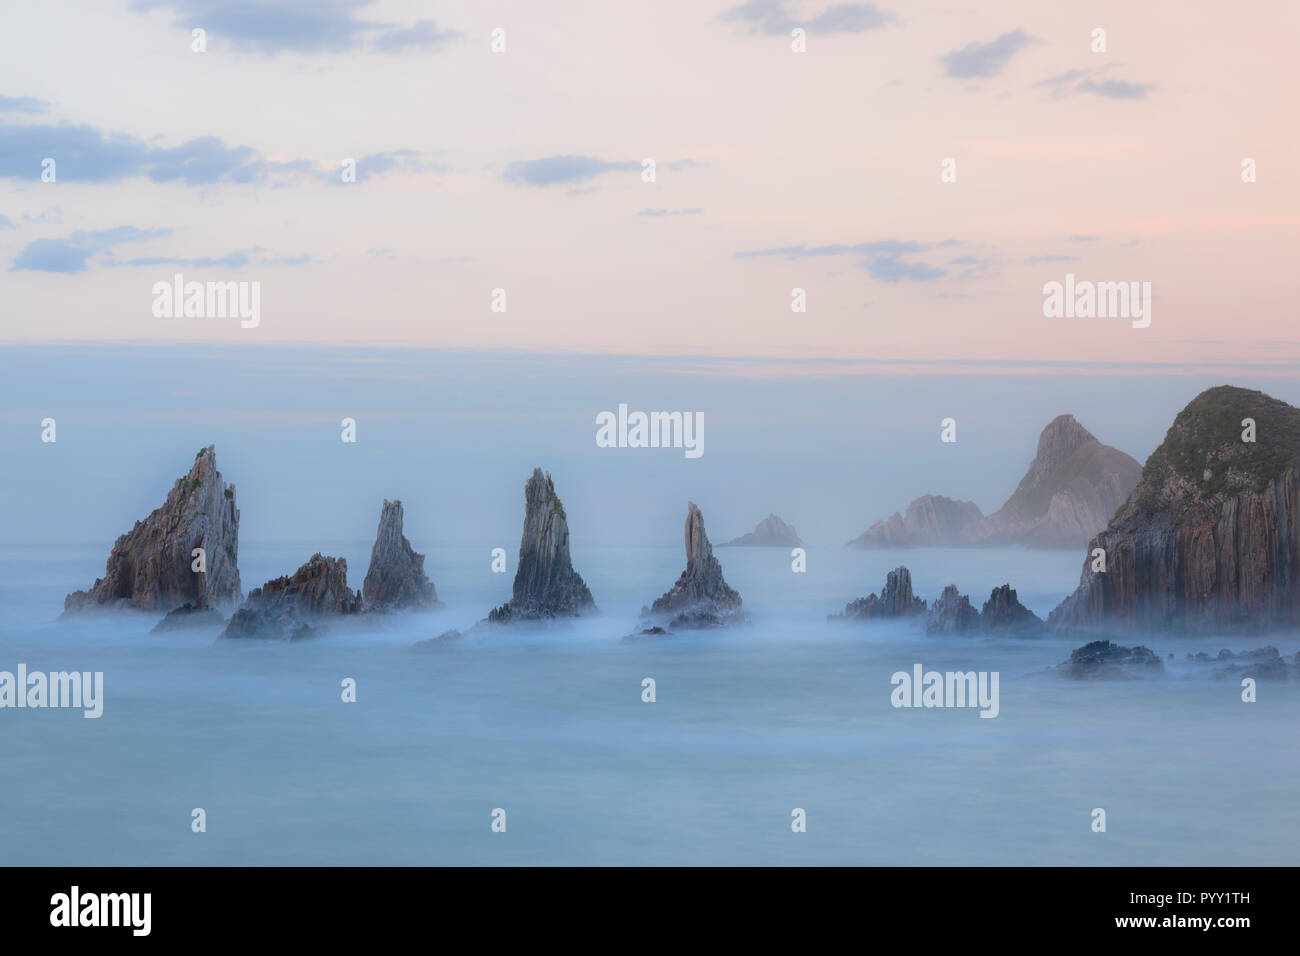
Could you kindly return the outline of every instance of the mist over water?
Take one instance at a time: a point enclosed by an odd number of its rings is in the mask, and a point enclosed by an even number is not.
[[[596,596],[599,615],[546,628],[510,628],[422,649],[415,642],[476,621],[509,596],[517,544],[506,544],[511,573],[491,574],[489,548],[428,548],[427,568],[446,606],[433,612],[342,621],[319,639],[294,644],[215,640],[217,629],[151,635],[157,615],[122,614],[58,621],[63,595],[102,572],[105,546],[0,550],[0,669],[104,671],[104,715],[89,721],[77,710],[7,710],[0,714],[0,853],[9,864],[1108,864],[1294,864],[1294,778],[1275,772],[1300,758],[1300,702],[1289,685],[1261,683],[1258,703],[1241,704],[1237,682],[1212,680],[1207,669],[1175,662],[1161,679],[1128,683],[1072,683],[1034,675],[1066,658],[1078,641],[926,637],[917,624],[830,623],[825,615],[882,586],[887,569],[907,563],[918,594],[932,600],[945,583],[956,583],[979,607],[992,587],[1008,581],[1041,616],[1076,584],[1083,556],[1063,552],[918,550],[893,554],[810,547],[807,574],[793,574],[786,549],[720,549],[717,556],[753,619],[751,627],[627,643],[641,607],[668,588],[685,564],[681,546],[605,548],[574,542],[574,562]],[[933,670],[999,670],[1000,716],[981,720],[976,709],[894,709],[889,676],[916,663]],[[292,570],[316,549],[346,556],[353,587],[365,574],[369,541],[314,541],[240,548],[245,589]],[[1254,647],[1264,640],[1150,638],[1157,653]],[[1107,809],[1108,833],[1090,832],[1093,807]],[[339,701],[343,677],[357,680],[357,703]],[[807,810],[807,833],[791,833],[791,809]],[[507,810],[507,833],[490,832],[491,811]],[[1273,635],[1283,654],[1300,649],[1300,636]],[[190,812],[207,811],[207,833],[191,833]],[[644,677],[657,681],[657,702],[640,700]]]

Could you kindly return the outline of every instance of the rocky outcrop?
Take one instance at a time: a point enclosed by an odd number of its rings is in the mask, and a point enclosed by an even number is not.
[[[332,619],[359,612],[363,605],[361,593],[347,588],[347,559],[324,556],[317,552],[290,577],[279,577],[250,592],[246,601],[232,616],[223,634],[222,638],[254,638],[296,640],[314,636]]]
[[[754,531],[717,546],[719,547],[746,546],[797,547],[801,545],[801,541],[794,527],[786,523],[773,513],[766,518],[759,522]]]
[[[901,566],[888,573],[886,584],[879,596],[872,594],[849,603],[843,614],[827,616],[829,620],[857,619],[879,619],[909,617],[925,613],[927,603],[913,594],[910,572],[906,567]]]
[[[941,595],[932,605],[927,616],[926,627],[927,634],[945,634],[962,633],[977,630],[980,625],[980,614],[972,606],[967,595],[961,595],[955,585],[947,585]]]
[[[980,616],[983,629],[1021,636],[1037,635],[1045,631],[1045,623],[1018,600],[1017,592],[1007,584],[993,589],[988,600],[984,603]]]
[[[65,598],[65,613],[98,608],[129,608],[144,611],[168,611],[188,603],[200,608],[237,604],[242,594],[237,560],[239,515],[233,484],[225,485],[216,466],[214,445],[200,450],[187,474],[176,480],[163,505],[117,539],[108,558],[105,575],[87,590],[74,592]],[[203,549],[204,571],[194,571],[195,549]]]
[[[197,606],[189,602],[170,612],[151,629],[151,633],[163,633],[198,628],[219,626],[226,623],[223,615],[214,608]]]
[[[572,568],[566,512],[555,491],[551,476],[537,468],[525,486],[526,512],[518,564],[511,601],[491,611],[487,620],[495,623],[577,616],[595,611],[594,600],[582,577]]]
[[[1065,678],[1077,680],[1093,679],[1106,680],[1126,680],[1157,676],[1164,673],[1164,662],[1153,652],[1144,646],[1126,647],[1105,640],[1092,642],[1071,652],[1070,658],[1055,668],[1054,673]]]
[[[976,530],[984,519],[979,507],[973,502],[956,500],[944,496],[927,494],[913,501],[908,507],[905,515],[895,513],[888,519],[876,522],[862,534],[848,543],[851,547],[872,548],[890,548],[954,546],[963,542]]]
[[[966,543],[979,546],[1021,545],[1026,547],[1068,549],[1081,546],[1100,530],[1128,497],[1139,480],[1142,466],[1126,453],[1102,444],[1070,415],[1061,415],[1048,424],[1040,435],[1036,456],[1011,498],[975,530]]]
[[[974,503],[929,494],[910,503],[906,513],[878,522],[848,544],[863,548],[1020,546],[1036,548],[1077,548],[1104,527],[1117,508],[1123,504],[1138,481],[1142,467],[1129,455],[1101,443],[1070,415],[1061,415],[1048,424],[1040,434],[1036,455],[1014,493],[996,513],[984,517]]]
[[[1288,658],[1281,656],[1277,648],[1272,646],[1266,646],[1250,651],[1235,653],[1227,649],[1221,650],[1215,658],[1209,658],[1207,654],[1187,655],[1187,660],[1199,663],[1211,662],[1215,665],[1211,675],[1216,679],[1237,680],[1247,677],[1268,681],[1281,681],[1300,678],[1300,652]]]
[[[1148,459],[1138,485],[1121,511],[1087,546],[1079,587],[1048,616],[1052,626],[1190,633],[1255,632],[1300,625],[1300,410],[1257,391],[1221,386],[1202,392],[1177,415],[1163,442]],[[1097,548],[1104,554],[1105,570],[1092,571]],[[1254,421],[1252,435],[1246,420]]]
[[[400,500],[390,501],[384,499],[376,539],[372,548],[369,567],[362,586],[362,594],[367,610],[391,610],[424,608],[439,604],[434,586],[424,571],[425,556],[414,551],[403,532],[403,506]]]
[[[744,620],[740,610],[742,597],[725,582],[720,564],[714,555],[704,527],[702,512],[693,502],[689,501],[684,534],[687,566],[671,589],[653,602],[646,616],[671,617],[670,627],[687,628],[712,627]]]

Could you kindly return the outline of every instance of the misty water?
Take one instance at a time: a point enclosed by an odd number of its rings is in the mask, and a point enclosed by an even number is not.
[[[1043,617],[1077,582],[1083,555],[1063,552],[918,550],[891,554],[810,547],[807,574],[794,574],[785,549],[718,549],[728,581],[743,594],[752,626],[627,644],[640,608],[669,587],[684,566],[681,547],[585,549],[575,539],[574,560],[601,606],[598,616],[542,629],[516,628],[419,649],[414,642],[471,624],[509,596],[512,574],[491,574],[489,548],[429,549],[427,567],[446,606],[434,612],[348,621],[315,640],[296,643],[217,641],[215,628],[153,636],[156,615],[123,614],[58,621],[64,594],[102,574],[106,546],[6,548],[0,555],[0,669],[104,671],[104,716],[85,720],[79,710],[8,710],[0,724],[0,864],[1295,864],[1299,697],[1291,684],[1261,684],[1257,703],[1244,704],[1236,681],[1214,680],[1207,666],[1181,663],[1183,653],[1274,644],[1285,654],[1300,648],[1296,634],[1257,639],[1150,637],[1144,643],[1177,659],[1163,678],[1137,682],[1065,682],[1039,673],[1065,659],[1078,641],[927,637],[915,624],[829,623],[825,615],[882,586],[887,569],[903,560],[927,600],[953,581],[979,606],[993,586],[1009,581],[1027,606]],[[919,663],[927,669],[1000,672],[1000,714],[983,720],[976,709],[894,709],[889,676]],[[365,574],[368,541],[241,545],[244,590],[296,567],[315,550],[347,556],[354,588]],[[807,811],[807,833],[791,832],[792,809]],[[345,677],[357,680],[357,703],[340,700]],[[206,810],[207,832],[191,832],[191,810]],[[1092,832],[1092,809],[1107,811],[1107,832]],[[490,830],[494,807],[507,813],[506,833]],[[656,680],[657,702],[640,699],[645,676]]]

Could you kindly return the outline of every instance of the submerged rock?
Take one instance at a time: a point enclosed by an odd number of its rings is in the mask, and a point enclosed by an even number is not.
[[[171,611],[151,629],[151,633],[159,633],[203,627],[212,627],[225,624],[225,618],[220,612],[212,608],[203,608],[190,603],[187,603]]]
[[[692,629],[713,627],[742,622],[745,618],[741,611],[742,597],[724,581],[721,565],[713,554],[704,526],[702,513],[694,502],[689,502],[684,535],[687,566],[670,590],[654,601],[647,616],[671,617],[670,627]]]
[[[1063,677],[1079,680],[1088,679],[1115,680],[1139,679],[1164,674],[1164,660],[1144,646],[1126,647],[1104,640],[1098,640],[1073,650],[1069,659],[1056,667],[1053,671]]]
[[[100,608],[127,608],[144,611],[169,611],[186,603],[202,608],[239,603],[241,591],[237,560],[239,511],[236,505],[234,484],[225,485],[216,466],[214,445],[199,450],[190,471],[174,483],[163,505],[117,539],[108,558],[105,575],[86,590],[73,592],[65,598],[65,613]],[[204,571],[194,571],[195,549],[203,549]]]
[[[250,592],[246,601],[232,616],[223,634],[222,638],[256,638],[294,640],[315,636],[330,619],[359,612],[363,605],[361,593],[347,588],[347,559],[324,556],[317,552],[291,576],[277,578]]]
[[[497,623],[579,616],[596,610],[591,592],[571,564],[567,518],[550,476],[537,467],[525,487],[526,511],[517,569],[511,601],[491,611],[486,621]]]
[[[1031,611],[1018,601],[1017,592],[1007,583],[992,590],[989,598],[983,606],[980,617],[983,628],[988,631],[998,631],[1026,636],[1043,633],[1046,629],[1046,624]]]
[[[959,633],[976,630],[980,625],[980,614],[972,606],[967,595],[959,594],[956,585],[948,585],[930,609],[926,623],[926,633],[931,634]]]
[[[403,532],[403,506],[400,500],[390,501],[384,499],[376,539],[372,548],[369,567],[362,586],[362,594],[367,610],[388,610],[424,608],[438,605],[435,588],[424,571],[425,556],[414,551]]]
[[[663,638],[669,638],[674,636],[672,632],[660,626],[655,625],[627,635],[621,640],[626,641],[632,641]]]
[[[1186,633],[1263,632],[1300,625],[1300,409],[1256,391],[1221,385],[1201,393],[1177,415],[1162,444],[1148,458],[1139,484],[1106,529],[1088,544],[1078,589],[1048,616],[1052,626]],[[1093,571],[1097,549],[1105,554],[1105,570]]]
[[[763,520],[759,522],[754,531],[719,545],[716,547],[747,546],[797,547],[802,544],[794,527],[786,523],[773,513]]]
[[[926,612],[926,602],[913,594],[910,572],[906,567],[900,566],[888,573],[885,587],[879,596],[872,594],[849,603],[842,615],[828,615],[828,620],[894,618],[915,616]]]

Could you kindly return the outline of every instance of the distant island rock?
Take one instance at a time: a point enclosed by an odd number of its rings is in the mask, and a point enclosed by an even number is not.
[[[713,554],[704,526],[702,513],[694,502],[689,501],[684,534],[687,566],[671,589],[655,601],[644,615],[650,617],[670,617],[669,628],[703,628],[743,622],[742,597],[724,581],[721,565]],[[653,628],[641,633],[656,634]]]
[[[753,532],[747,533],[728,542],[720,544],[716,547],[753,546],[787,547],[791,548],[801,546],[801,541],[795,528],[774,514],[770,515],[758,523]]]
[[[1036,548],[1071,548],[1080,546],[1101,529],[1137,484],[1142,468],[1132,457],[1099,441],[1070,415],[1060,415],[1041,432],[1035,458],[1014,493],[996,513],[984,517],[975,503],[927,494],[909,504],[906,515],[896,514],[871,526],[848,545],[862,548],[1022,546]]]
[[[828,616],[828,620],[846,620],[885,619],[917,616],[926,612],[926,602],[913,595],[910,570],[901,566],[887,573],[886,585],[878,597],[875,593],[848,603],[843,614]]]
[[[277,578],[250,592],[246,601],[232,616],[221,636],[228,639],[251,638],[282,640],[298,640],[319,635],[322,626],[331,619],[360,612],[363,606],[362,594],[347,587],[347,559],[324,556],[317,552],[291,576]]]
[[[362,594],[367,610],[389,610],[425,608],[439,605],[434,585],[428,578],[424,569],[425,556],[414,551],[403,532],[403,506],[400,500],[391,501],[384,499],[375,542],[372,548],[369,567],[362,586]]]
[[[1120,513],[1088,543],[1079,588],[1048,616],[1051,626],[1193,633],[1239,631],[1256,633],[1300,624],[1300,410],[1261,392],[1221,385],[1202,392],[1177,415],[1164,440],[1147,461],[1139,483]],[[1105,572],[1092,571],[1095,548],[1105,552]]]
[[[69,594],[65,600],[65,613],[101,608],[129,608],[142,611],[170,611],[187,603],[199,609],[239,603],[241,593],[237,556],[239,518],[234,484],[225,485],[216,466],[215,449],[212,445],[199,450],[188,473],[176,481],[163,504],[116,541],[108,559],[104,578],[97,579],[91,588]],[[195,549],[203,549],[204,571],[194,571]]]
[[[517,569],[511,601],[491,611],[486,621],[496,623],[578,616],[596,610],[594,600],[585,582],[572,566],[566,513],[555,491],[551,476],[537,467],[525,487],[526,511]]]

